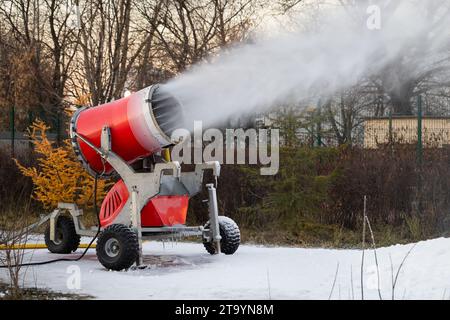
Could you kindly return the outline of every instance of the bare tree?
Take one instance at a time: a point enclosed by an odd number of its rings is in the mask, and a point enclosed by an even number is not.
[[[3,69],[1,82],[7,85],[1,85],[0,100],[3,96],[9,106],[15,106],[16,110],[25,114],[30,111],[40,115],[44,112],[56,123],[62,115],[65,107],[66,85],[70,75],[70,69],[75,56],[78,44],[78,31],[70,27],[67,22],[70,14],[66,0],[12,0],[3,2],[0,6],[0,18],[3,22],[2,35],[0,39],[0,47],[5,48],[2,54]],[[22,120],[20,123],[29,123]]]
[[[15,106],[17,114],[20,116],[27,113],[31,107],[33,103],[35,107],[46,107],[44,92],[46,85],[46,79],[44,69],[46,64],[42,58],[43,46],[41,40],[43,35],[40,27],[38,2],[35,0],[13,0],[8,2],[2,2],[0,6],[1,32],[1,38],[0,38],[2,74],[0,79],[2,91],[0,94],[0,105],[8,108]]]
[[[79,72],[77,78],[81,83],[84,79],[94,105],[110,101],[121,97],[131,81],[131,75],[139,78],[136,82],[139,86],[146,83],[146,76],[140,74],[140,70],[147,72],[147,63],[152,53],[156,23],[151,22],[151,28],[147,29],[143,27],[144,18],[153,21],[161,5],[154,1],[148,1],[142,2],[151,7],[144,17],[136,8],[144,5],[137,1],[127,0],[116,1],[112,0],[103,1],[98,0],[83,4],[82,11],[84,12],[81,18],[81,35],[80,42],[81,50],[80,65],[83,70]]]
[[[64,7],[66,2],[65,0],[44,0],[46,7],[43,8],[48,12],[48,30],[50,34],[50,39],[45,42],[52,56],[53,65],[51,86],[54,94],[52,97],[51,102],[56,105],[60,105],[65,96],[66,83],[70,75],[70,69],[78,48],[79,30],[69,25],[68,22],[70,12]]]
[[[164,54],[161,46],[158,45],[157,36],[156,34],[159,27],[159,17],[165,1],[137,1],[136,6],[142,21],[141,33],[145,35],[146,39],[144,46],[137,58],[136,64],[134,69],[135,73],[133,86],[136,90],[158,82],[163,81],[172,76],[172,72],[164,67]]]
[[[259,0],[202,0],[198,1],[188,0],[162,0],[162,6],[157,8],[153,5],[145,2],[140,6],[140,10],[155,31],[158,42],[163,50],[163,60],[168,62],[173,73],[181,72],[189,66],[206,58],[210,54],[231,43],[242,40],[249,28],[254,22],[254,13]],[[155,16],[147,12],[157,13],[155,21]]]
[[[413,114],[414,98],[421,94],[428,94],[434,97],[446,97],[448,90],[441,90],[450,88],[449,76],[450,72],[450,43],[442,38],[448,32],[448,17],[450,13],[450,5],[444,1],[434,1],[425,6],[422,14],[428,17],[429,24],[421,30],[421,34],[416,34],[414,38],[405,45],[378,74],[374,75],[373,82],[376,91],[382,97],[386,97],[386,103],[393,114],[404,115],[409,115]],[[400,1],[387,1],[382,8],[384,22],[388,22],[396,12],[397,8],[404,2]],[[345,7],[362,5],[352,0],[338,0]],[[363,3],[362,9],[366,8]],[[387,46],[386,50],[391,49]]]
[[[377,102],[377,97],[367,93],[366,87],[360,86],[362,87],[356,87],[343,91],[336,96],[328,100],[324,107],[328,122],[330,126],[338,144],[351,144],[355,142],[355,138],[356,131],[364,121],[364,117],[369,115],[370,111]]]

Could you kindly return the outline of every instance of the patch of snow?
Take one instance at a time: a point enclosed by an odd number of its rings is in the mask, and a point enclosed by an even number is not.
[[[90,249],[83,260],[76,262],[60,262],[53,264],[29,267],[25,275],[25,284],[67,293],[91,295],[99,299],[329,299],[361,299],[361,250],[348,250],[309,248],[266,247],[246,245],[242,245],[234,255],[210,256],[204,249],[201,243],[190,243],[180,242],[175,246],[167,246],[160,242],[146,242],[143,244],[145,269],[133,269],[118,272],[106,270],[97,260],[94,249]],[[395,299],[450,299],[450,239],[439,238],[417,243],[406,260],[398,275],[395,291]],[[392,273],[395,277],[400,264],[414,244],[406,244],[377,249],[378,259],[380,290],[383,299],[392,299]],[[365,255],[363,283],[365,299],[379,299],[377,269],[372,250],[366,250]],[[69,255],[54,255],[45,250],[27,250],[27,256],[34,261],[43,261],[63,257],[76,257],[76,254]],[[71,265],[79,266],[80,288],[73,288],[74,269]],[[6,270],[0,268],[0,279],[7,280]],[[81,254],[84,249],[78,249],[77,254]]]

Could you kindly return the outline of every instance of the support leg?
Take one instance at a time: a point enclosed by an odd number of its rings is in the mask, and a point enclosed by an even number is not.
[[[132,218],[131,216],[132,225],[137,235],[138,241],[138,257],[136,262],[136,266],[139,267],[143,265],[142,242],[142,234],[141,217],[139,209],[138,198],[138,192],[136,187],[133,187],[133,190],[131,195],[132,199],[131,204],[131,212]]]
[[[213,184],[207,184],[206,186],[208,190],[209,200],[209,207],[210,225],[212,236],[212,240],[215,245],[216,249],[216,255],[221,253],[220,243],[221,239],[220,232],[218,216],[218,209],[217,200],[216,189]]]
[[[60,212],[59,208],[53,211],[50,216],[50,239],[51,241],[55,241],[56,235],[55,237],[56,231],[56,222]]]

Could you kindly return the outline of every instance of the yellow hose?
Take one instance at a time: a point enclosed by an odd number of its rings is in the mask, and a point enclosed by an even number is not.
[[[10,246],[4,245],[0,245],[0,250],[8,250],[31,249],[45,249],[48,247],[44,244],[20,244],[18,245],[14,245]],[[88,246],[88,244],[81,244],[77,247],[80,248],[87,248]],[[96,248],[96,244],[93,244],[89,247],[92,248]]]
[[[168,148],[166,148],[162,150],[162,155],[165,161],[170,162],[171,160],[170,149]]]

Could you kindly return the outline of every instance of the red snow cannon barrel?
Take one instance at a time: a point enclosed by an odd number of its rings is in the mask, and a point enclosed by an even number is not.
[[[118,100],[91,108],[83,108],[78,110],[71,119],[70,128],[70,134],[73,147],[78,158],[90,174],[105,177],[110,176],[114,170],[108,163],[104,163],[98,153],[76,136],[75,132],[97,147],[101,145],[101,131],[104,126],[109,126],[111,135],[111,149],[128,163],[131,164],[154,153],[159,151],[163,148],[174,144],[170,137],[173,131],[182,126],[182,107],[177,99],[163,90],[160,85],[153,85]]]

